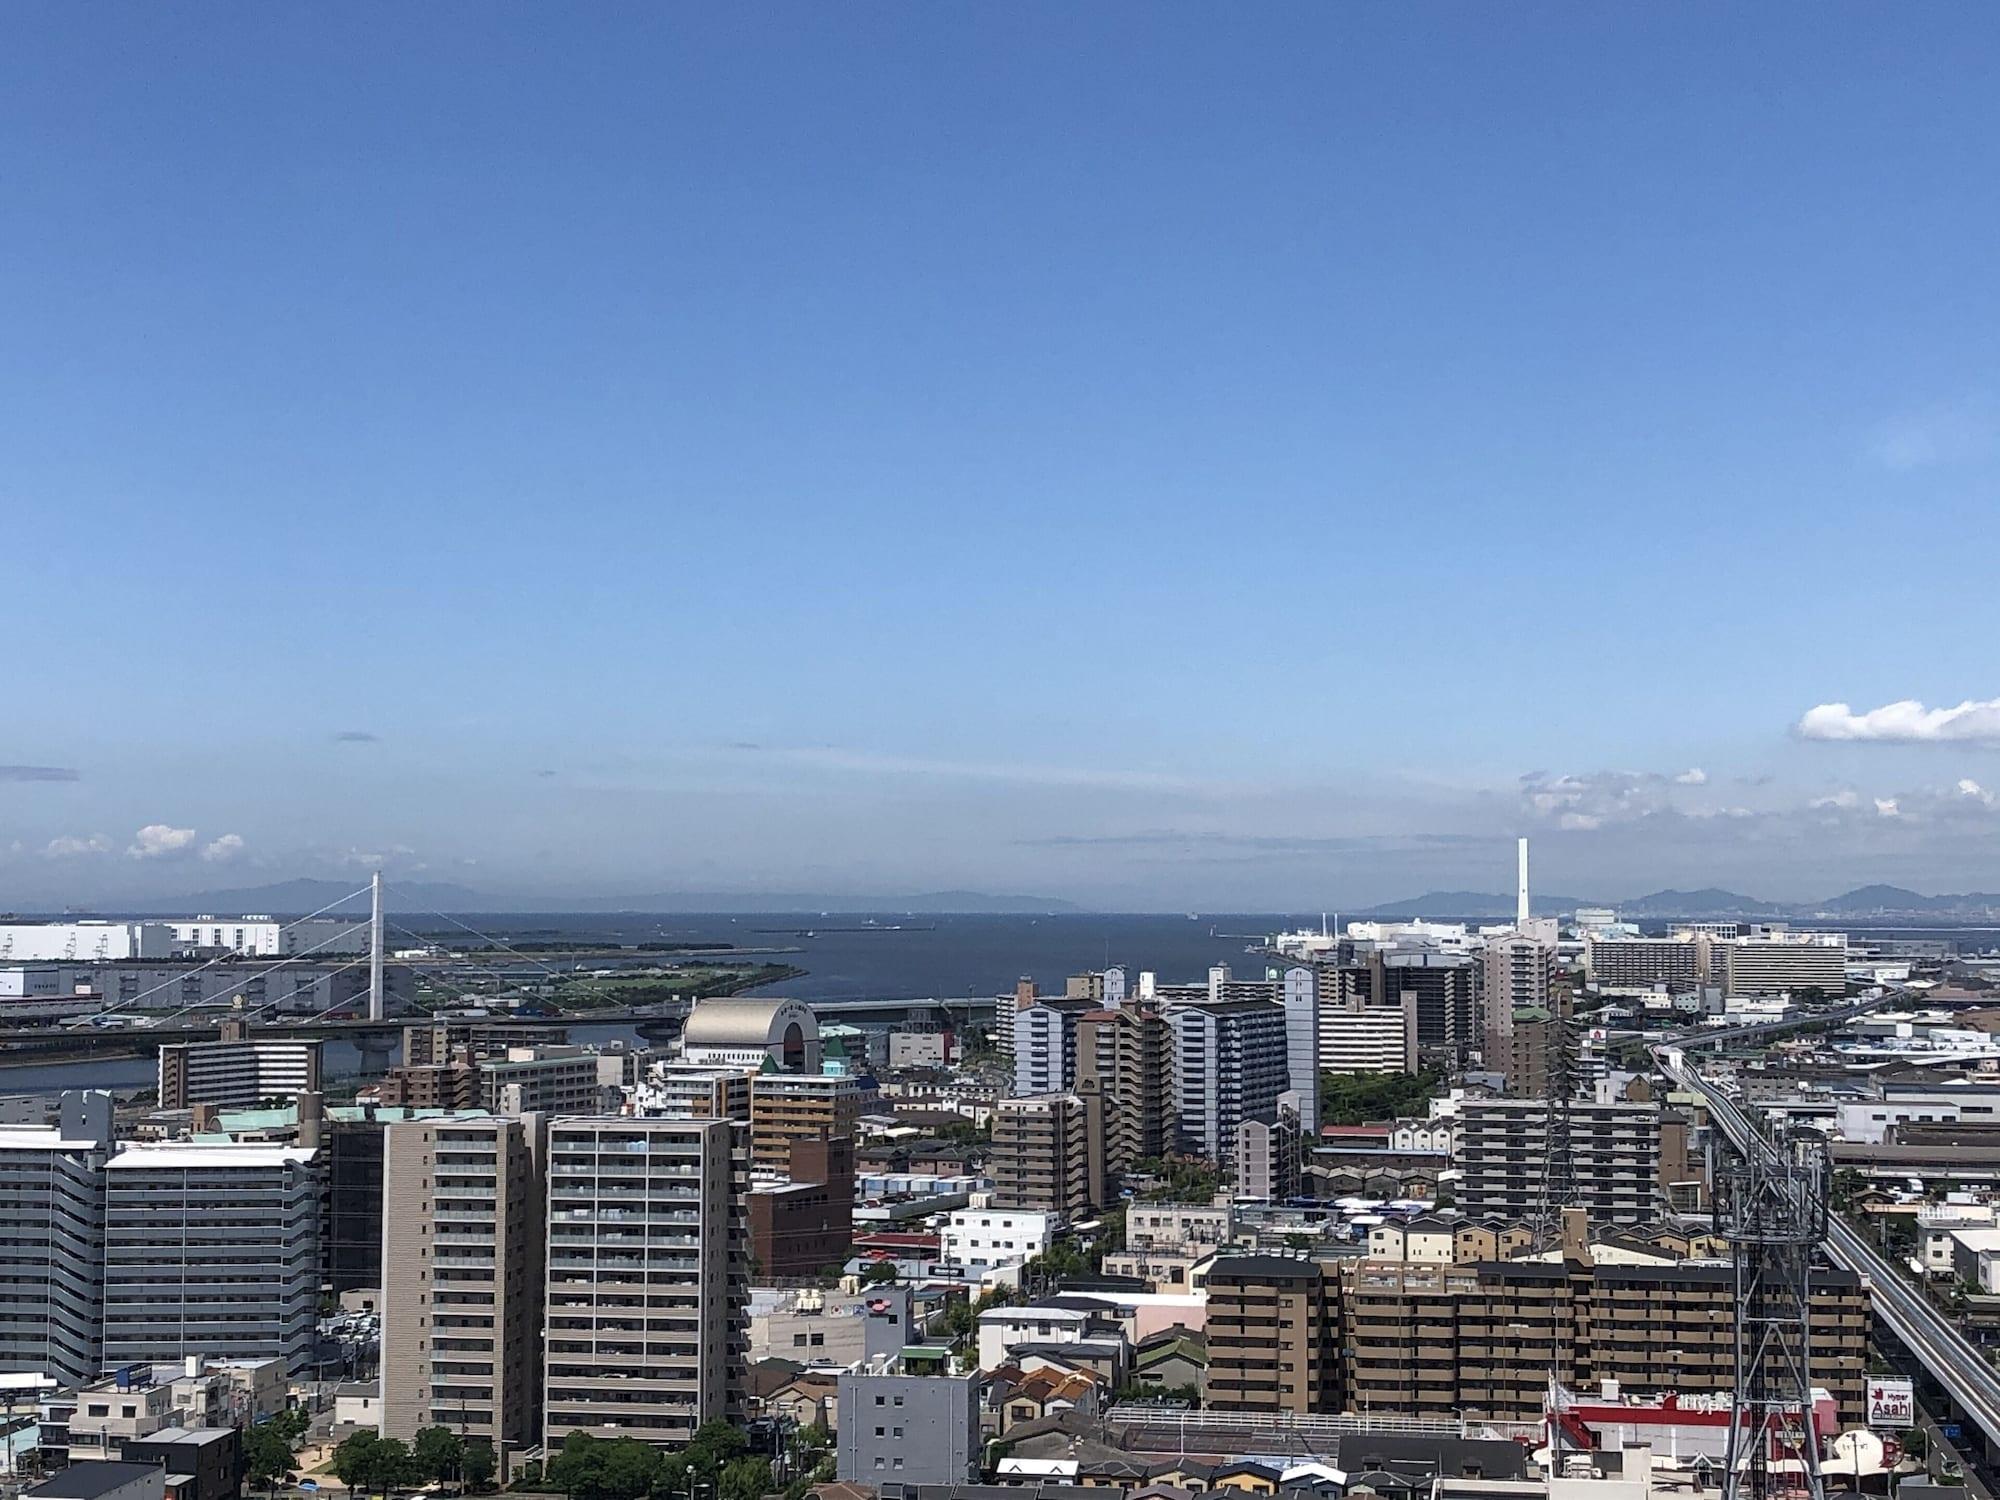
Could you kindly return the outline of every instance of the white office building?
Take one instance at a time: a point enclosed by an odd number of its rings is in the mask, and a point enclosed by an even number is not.
[[[944,1262],[980,1272],[1022,1263],[1046,1251],[1053,1240],[1058,1216],[1045,1212],[984,1207],[956,1211],[948,1216],[940,1245]]]

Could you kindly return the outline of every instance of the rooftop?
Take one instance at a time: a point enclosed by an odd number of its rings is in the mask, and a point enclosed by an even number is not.
[[[52,1477],[26,1490],[23,1494],[45,1500],[91,1500],[129,1485],[162,1475],[161,1469],[154,1464],[86,1460],[73,1463]]]

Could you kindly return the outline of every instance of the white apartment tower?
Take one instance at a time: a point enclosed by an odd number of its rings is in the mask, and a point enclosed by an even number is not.
[[[77,1091],[63,1094],[55,1126],[0,1127],[0,1374],[42,1374],[70,1387],[95,1379],[103,1367],[100,1352],[104,1210],[104,1164],[112,1143],[112,1099],[108,1093]]]
[[[313,1150],[273,1145],[139,1143],[123,1145],[106,1163],[102,1358],[105,1366],[179,1361],[196,1354],[222,1359],[283,1359],[294,1374],[307,1367],[313,1358],[319,1274],[320,1182]]]
[[[1281,981],[1281,1002],[1286,1020],[1288,1089],[1297,1095],[1297,1128],[1310,1138],[1318,1136],[1318,1060],[1320,1033],[1318,975],[1310,966],[1293,965],[1284,970]]]
[[[544,1439],[552,1449],[573,1431],[666,1444],[684,1444],[706,1420],[741,1420],[740,1375],[747,1347],[746,1145],[740,1123],[703,1119],[573,1118],[554,1121],[549,1132],[545,1330]]]
[[[1281,1094],[1290,1087],[1290,1054],[1287,1016],[1283,1006],[1266,1000],[1229,1000],[1212,1003],[1189,1003],[1176,1007],[1168,1017],[1175,1036],[1175,1097],[1179,1136],[1186,1146],[1215,1161],[1227,1161],[1234,1151],[1237,1126],[1245,1120],[1273,1118]]]

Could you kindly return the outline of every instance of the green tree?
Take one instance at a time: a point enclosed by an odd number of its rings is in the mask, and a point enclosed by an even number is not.
[[[1350,1074],[1322,1074],[1320,1078],[1321,1124],[1363,1124],[1422,1112],[1442,1081],[1436,1070],[1413,1074],[1381,1072]]]
[[[864,1274],[861,1279],[863,1285],[878,1285],[896,1280],[899,1274],[898,1270],[894,1262],[885,1260],[870,1267]]]
[[[741,1457],[724,1464],[720,1472],[718,1494],[720,1500],[761,1500],[772,1488],[772,1470],[769,1461],[763,1458]]]
[[[380,1438],[376,1433],[363,1431],[350,1436],[337,1447],[330,1464],[333,1473],[351,1490],[359,1494],[380,1493],[386,1496],[395,1487],[420,1482],[409,1448],[401,1440]]]
[[[725,1421],[713,1420],[699,1427],[681,1454],[710,1480],[728,1463],[745,1454],[748,1447],[748,1438],[742,1430]]]
[[[801,1451],[814,1452],[826,1451],[832,1445],[832,1434],[823,1422],[816,1422],[799,1429],[796,1435],[796,1441]]]
[[[1844,1211],[1852,1207],[1856,1198],[1866,1187],[1866,1177],[1859,1171],[1851,1167],[1842,1169],[1833,1176],[1830,1195],[1834,1208]]]
[[[290,1482],[295,1472],[293,1448],[276,1422],[272,1420],[251,1427],[244,1437],[244,1456],[248,1481],[254,1487],[263,1487],[274,1496],[279,1482]]]
[[[424,1482],[458,1479],[463,1461],[465,1445],[461,1437],[442,1426],[429,1426],[417,1431],[411,1443],[411,1455],[413,1466]]]
[[[473,1492],[483,1492],[491,1488],[497,1471],[497,1463],[493,1447],[483,1439],[465,1444],[461,1461],[461,1472],[464,1488]]]

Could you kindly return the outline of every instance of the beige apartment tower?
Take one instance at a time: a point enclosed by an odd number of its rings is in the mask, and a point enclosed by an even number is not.
[[[992,1148],[988,1169],[993,1181],[992,1204],[997,1208],[1036,1210],[1073,1218],[1085,1217],[1098,1201],[1099,1186],[1103,1182],[1104,1108],[1102,1098],[1095,1094],[1049,1094],[999,1100],[995,1105]]]
[[[791,1141],[856,1137],[860,1106],[860,1088],[855,1078],[833,1075],[768,1072],[753,1076],[750,1089],[751,1158],[757,1168],[783,1172],[789,1167]]]
[[[1104,1138],[1100,1178],[1092,1184],[1100,1202],[1113,1202],[1124,1177],[1141,1160],[1164,1156],[1172,1147],[1173,1033],[1167,1022],[1154,1011],[1128,1005],[1085,1013],[1076,1023],[1076,1092],[1101,1097]]]
[[[543,1283],[545,1118],[534,1114],[518,1118],[463,1116],[390,1124],[385,1132],[383,1194],[382,1434],[406,1440],[423,1427],[437,1425],[491,1445],[496,1454],[536,1443],[540,1436],[541,1299]]]
[[[553,1449],[572,1431],[683,1445],[706,1420],[740,1421],[747,1340],[746,1163],[741,1125],[727,1120],[605,1117],[560,1119],[549,1129],[544,1441]]]

